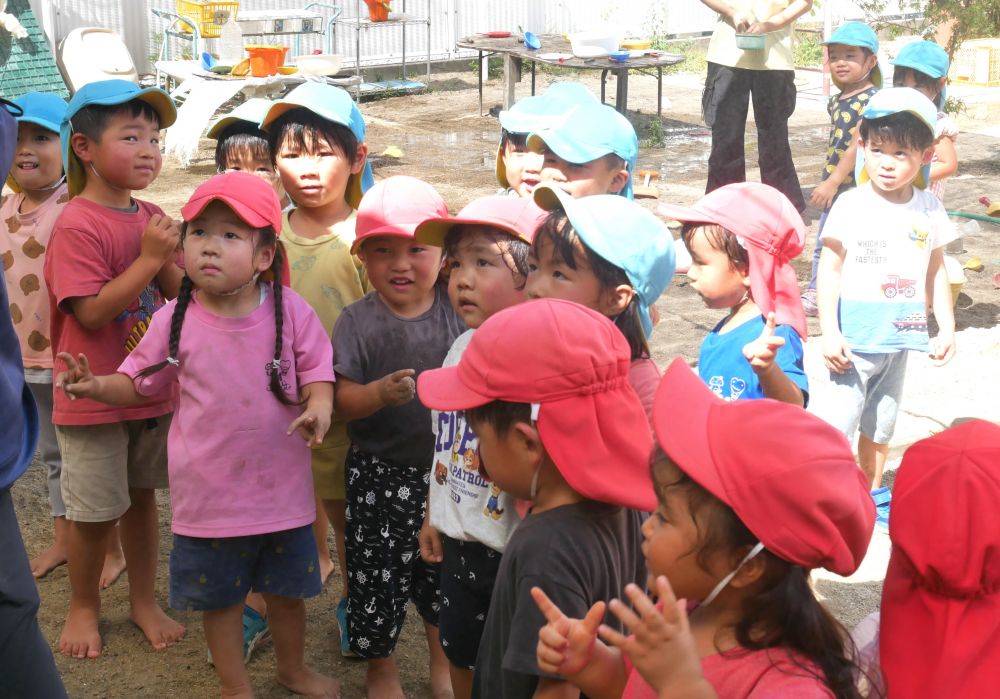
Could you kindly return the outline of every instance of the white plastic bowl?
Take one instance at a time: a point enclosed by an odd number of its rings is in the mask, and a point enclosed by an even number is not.
[[[600,55],[607,55],[614,51],[618,50],[620,38],[617,34],[613,34],[606,31],[589,31],[570,34],[569,38],[574,54],[581,57],[592,57]]]
[[[341,69],[344,59],[343,55],[335,54],[318,54],[296,56],[295,63],[301,74],[327,76],[337,74]]]

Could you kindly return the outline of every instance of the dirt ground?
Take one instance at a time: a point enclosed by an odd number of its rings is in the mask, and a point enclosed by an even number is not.
[[[479,117],[474,72],[434,74],[429,92],[363,104],[377,178],[404,173],[422,178],[438,188],[454,213],[472,199],[494,192],[493,161],[500,128],[494,116]],[[189,628],[186,640],[161,654],[152,651],[137,628],[128,621],[127,588],[124,579],[105,592],[101,629],[106,645],[102,658],[83,662],[55,656],[72,698],[122,697],[214,697],[217,679],[206,661],[206,648],[198,616],[190,613],[175,614]],[[664,162],[669,174],[664,199],[689,205],[703,192],[710,137],[700,118],[701,76],[682,73],[665,78],[663,120],[666,145],[641,149],[638,166],[659,171]],[[683,277],[677,277],[658,305],[662,320],[651,338],[655,358],[662,367],[678,354],[693,363],[703,336],[719,320],[720,312],[707,310]],[[335,572],[322,595],[308,603],[307,658],[317,669],[342,679],[345,697],[363,697],[364,664],[339,657],[334,612],[341,584]],[[1000,266],[1000,230],[985,223],[979,234],[965,238],[966,254],[957,256],[962,262],[974,254],[986,264],[984,272],[970,272],[956,311],[959,330],[996,327],[1000,295],[990,279]],[[961,175],[947,185],[949,210],[983,211],[976,199],[987,193],[1000,200],[1000,140],[968,131],[957,141]],[[829,123],[823,99],[816,93],[816,74],[800,73],[801,99],[790,125],[790,140],[804,189],[808,192],[819,180]],[[36,463],[14,487],[14,498],[29,556],[41,550],[52,538],[43,471]],[[199,155],[187,171],[168,161],[156,183],[142,197],[157,203],[174,216],[196,185],[214,172],[209,142],[203,141]],[[879,578],[855,584],[824,579],[818,586],[839,618],[851,625],[877,607],[881,584]],[[430,697],[424,640],[412,612],[397,650],[405,688],[411,697]],[[56,644],[70,593],[65,566],[38,582],[42,602],[39,617],[46,638]],[[656,81],[633,75],[630,86],[630,117],[642,139],[655,112]],[[267,645],[248,666],[259,697],[290,697],[274,680],[274,651]],[[160,499],[161,519],[159,598],[166,604],[169,509],[166,495]],[[809,211],[810,234],[806,252],[796,262],[800,280],[808,280],[809,258],[819,212]],[[502,91],[499,80],[486,85],[485,107],[496,107]],[[751,124],[748,128],[748,161],[754,165],[756,138]],[[379,155],[391,144],[402,149],[405,155],[396,161]],[[599,95],[596,72],[579,76]],[[528,80],[518,85],[518,97],[528,94]],[[554,77],[539,74],[539,90]],[[965,123],[973,131],[984,125]],[[810,330],[819,333],[814,320]]]

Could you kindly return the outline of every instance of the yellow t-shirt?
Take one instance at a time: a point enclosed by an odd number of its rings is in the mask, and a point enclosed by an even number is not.
[[[350,251],[355,235],[356,212],[352,212],[349,218],[335,225],[332,232],[316,238],[306,238],[295,234],[289,222],[288,213],[284,215],[281,239],[288,258],[291,280],[291,288],[304,298],[316,312],[328,335],[332,336],[333,327],[345,307],[364,296],[368,287],[361,263]]]
[[[736,30],[720,16],[710,41],[706,58],[710,62],[731,67],[753,70],[794,70],[792,43],[793,22],[778,31],[765,34],[765,47],[761,50],[743,50],[736,46]],[[735,8],[761,21],[780,12],[790,4],[788,0],[730,0],[730,4]]]

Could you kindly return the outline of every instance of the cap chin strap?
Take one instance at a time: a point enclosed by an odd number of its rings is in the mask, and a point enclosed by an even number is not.
[[[535,501],[537,493],[538,478],[541,466],[541,460],[533,471],[530,489],[530,500]],[[540,404],[536,403],[531,403],[530,406],[531,410],[530,417],[532,425],[536,425],[538,419]]]
[[[250,286],[256,283],[260,275],[260,272],[255,272],[247,282],[235,288],[225,292],[217,292],[217,296],[232,296],[241,292]]]
[[[62,185],[66,180],[66,176],[64,175],[58,180],[49,186],[37,188],[32,188],[26,191],[40,192],[49,191],[56,189]]]
[[[764,548],[763,542],[758,542],[740,562],[735,569],[723,578],[713,589],[709,594],[698,606],[703,607],[708,606],[726,587],[744,565],[760,553]]]

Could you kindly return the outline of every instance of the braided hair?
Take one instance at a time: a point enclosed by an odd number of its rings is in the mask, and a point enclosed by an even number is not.
[[[270,266],[265,277],[272,281],[272,285],[276,331],[274,355],[266,370],[270,377],[269,390],[283,405],[300,405],[301,401],[292,400],[286,393],[282,381],[281,360],[283,349],[283,311],[281,273],[283,262],[283,249],[273,228],[267,227],[256,230],[258,245],[275,247],[275,252]],[[194,292],[194,283],[185,271],[171,319],[168,347],[168,357],[163,361],[145,368],[137,375],[141,378],[152,375],[170,365],[179,366],[177,357],[184,318]],[[182,243],[186,232],[187,224],[185,222],[182,232]]]

